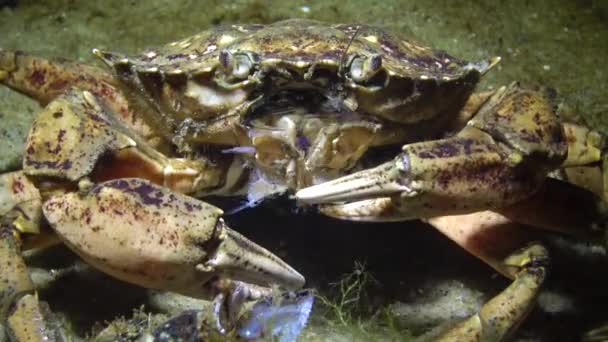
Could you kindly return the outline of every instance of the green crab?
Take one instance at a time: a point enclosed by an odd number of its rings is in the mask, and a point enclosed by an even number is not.
[[[2,283],[0,302],[3,319],[15,337],[49,333],[43,320],[23,318],[44,315],[36,297],[22,295],[34,289],[19,251],[51,243],[53,234],[94,267],[117,278],[144,287],[173,291],[196,297],[215,298],[217,329],[225,331],[225,321],[232,322],[239,303],[268,294],[273,283],[291,290],[304,286],[304,278],[280,259],[225,225],[221,209],[196,199],[209,195],[246,196],[251,204],[275,193],[293,192],[300,203],[336,203],[319,207],[323,213],[345,219],[370,221],[424,219],[515,282],[484,307],[477,315],[445,333],[444,339],[502,339],[517,326],[532,306],[549,264],[547,252],[540,244],[524,245],[523,231],[511,221],[564,230],[589,227],[593,217],[576,211],[564,221],[540,213],[564,204],[557,196],[577,196],[579,204],[592,208],[593,194],[546,177],[556,170],[592,170],[601,161],[603,142],[598,133],[579,125],[561,122],[543,91],[514,83],[493,91],[472,93],[478,81],[499,59],[470,63],[369,25],[330,25],[310,20],[290,20],[268,25],[224,25],[134,56],[93,49],[110,70],[64,61],[50,61],[20,52],[0,51],[0,82],[39,101],[44,107],[33,124],[25,146],[22,171],[0,175],[0,194]],[[383,160],[376,151],[404,145],[394,160],[351,174]],[[587,172],[596,180],[603,177],[595,171]],[[602,195],[602,186],[593,186]],[[32,310],[19,310],[22,304]]]

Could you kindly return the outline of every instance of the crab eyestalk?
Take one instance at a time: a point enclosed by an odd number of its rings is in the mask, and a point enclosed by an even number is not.
[[[374,54],[368,57],[364,57],[356,56],[352,61],[350,65],[350,77],[356,82],[367,82],[377,74],[381,70],[382,62],[382,56],[378,54]]]
[[[219,54],[219,64],[225,74],[230,76],[228,78],[233,78],[237,80],[241,80],[246,79],[250,75],[252,70],[253,70],[254,64],[251,58],[245,53],[236,53],[234,54],[227,50],[222,50]]]

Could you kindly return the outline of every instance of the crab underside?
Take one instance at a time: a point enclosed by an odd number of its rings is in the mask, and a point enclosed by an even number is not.
[[[246,207],[277,193],[293,193],[300,204],[318,204],[321,213],[348,220],[375,221],[424,220],[514,282],[479,310],[476,315],[443,333],[442,338],[498,340],[508,336],[531,309],[550,262],[545,247],[529,240],[519,223],[584,236],[598,234],[599,207],[594,204],[604,198],[602,166],[604,142],[600,134],[581,125],[560,120],[545,90],[514,83],[491,91],[472,93],[478,81],[499,59],[470,63],[368,25],[328,25],[313,21],[291,20],[268,25],[236,25],[219,27],[135,56],[93,50],[111,70],[62,61],[49,61],[23,53],[0,50],[0,82],[39,101],[45,107],[34,122],[26,143],[22,170],[0,176],[1,261],[0,316],[16,339],[48,333],[44,320],[27,318],[43,316],[37,298],[22,295],[34,289],[19,251],[48,244],[53,234],[95,268],[129,283],[214,300],[216,327],[221,333],[230,329],[241,301],[269,295],[272,284],[288,289],[302,288],[305,278],[279,258],[227,226],[222,219],[222,210],[195,198],[211,195],[246,197]],[[14,302],[29,306],[29,310],[15,310]]]

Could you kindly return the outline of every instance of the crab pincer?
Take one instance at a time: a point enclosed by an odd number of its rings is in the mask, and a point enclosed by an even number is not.
[[[291,289],[301,288],[305,282],[303,276],[273,254],[228,227],[221,217],[222,210],[206,203],[171,191],[144,180],[131,178],[115,180],[102,183],[80,193],[70,193],[52,198],[44,204],[43,209],[46,218],[67,246],[93,266],[119,279],[148,288],[169,290],[193,297],[210,299],[219,296],[230,301],[236,288],[247,283],[266,287],[275,284]],[[251,291],[246,291],[244,296],[254,298],[261,296],[259,287],[253,287]]]

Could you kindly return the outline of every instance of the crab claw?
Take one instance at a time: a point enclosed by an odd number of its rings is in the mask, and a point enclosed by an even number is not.
[[[409,168],[409,160],[405,157],[401,157],[372,169],[359,172],[324,183],[299,190],[295,195],[298,201],[308,204],[316,204],[357,200],[391,196],[401,194],[412,194],[416,192],[402,181],[402,177]]]
[[[97,185],[90,190],[53,197],[44,204],[43,211],[47,219],[63,241],[86,261],[95,267],[121,280],[145,287],[172,291],[194,297],[210,299],[215,295],[208,285],[216,279],[230,279],[265,286],[276,284],[289,289],[301,288],[305,282],[303,276],[273,254],[228,227],[220,217],[223,213],[220,209],[200,201],[171,191],[144,180],[132,178],[108,181]]]
[[[537,189],[544,178],[543,169],[539,167],[536,173],[522,173],[529,170],[522,167],[516,168],[508,155],[484,133],[471,127],[462,135],[446,139],[406,145],[396,158],[373,169],[366,170],[325,183],[300,190],[295,196],[302,202],[312,204],[335,203],[320,209],[327,215],[354,220],[381,221],[416,219],[441,215],[462,214],[493,208],[508,206],[529,196]],[[343,205],[335,202],[350,202]]]
[[[201,271],[211,270],[213,272],[220,272],[225,277],[249,283],[265,286],[276,284],[288,289],[299,289],[304,286],[305,281],[304,277],[283,261],[267,250],[249,240],[239,233],[227,227],[222,219],[219,219],[217,225],[221,226],[222,231],[218,232],[218,237],[221,241],[212,257],[204,263],[197,265]]]
[[[392,197],[413,197],[418,193],[415,188],[416,184],[407,183],[409,168],[409,159],[404,155],[396,158],[375,168],[358,172],[332,181],[302,189],[296,193],[297,200],[303,203],[312,204],[319,204],[334,203],[321,206],[320,211],[326,215],[334,217],[352,220],[371,221],[383,221],[402,220],[404,216],[399,209],[398,205],[400,201],[394,201]]]
[[[446,215],[464,214],[483,210],[507,207],[531,196],[540,189],[548,173],[561,165],[567,154],[567,147],[564,142],[563,129],[550,104],[541,92],[514,83],[496,91],[482,106],[476,114],[458,134],[447,138],[404,145],[400,154],[394,159],[373,169],[359,172],[330,182],[301,190],[295,196],[304,203],[320,203],[364,201],[325,209],[331,215],[351,219],[367,219],[361,213],[375,211],[381,213],[381,217],[375,216],[373,220],[404,220]]]

